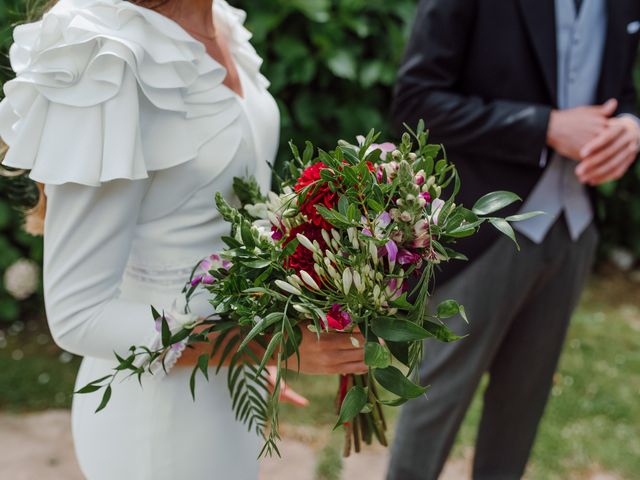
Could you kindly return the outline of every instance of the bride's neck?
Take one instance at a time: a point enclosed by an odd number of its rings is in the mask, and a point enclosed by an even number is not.
[[[158,11],[190,29],[213,36],[215,35],[215,30],[213,18],[213,7],[212,9],[213,0],[171,0],[157,9]]]

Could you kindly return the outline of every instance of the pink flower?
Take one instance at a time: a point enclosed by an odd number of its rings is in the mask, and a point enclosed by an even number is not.
[[[396,244],[393,240],[389,240],[385,246],[385,248],[387,252],[389,257],[389,261],[391,265],[395,264],[397,258],[398,252],[398,248]]]
[[[329,328],[341,331],[347,328],[352,322],[352,320],[348,312],[342,310],[340,304],[334,304],[330,310],[326,315]]]
[[[215,279],[209,272],[221,269],[228,270],[231,268],[232,264],[229,260],[223,259],[216,253],[201,261],[197,269],[198,274],[192,279],[191,284],[193,286],[200,284],[210,285],[210,284],[214,283]]]
[[[428,247],[430,243],[429,224],[428,220],[421,219],[414,225],[414,229],[415,237],[412,246],[415,248],[424,248]]]
[[[383,160],[386,160],[387,154],[393,152],[397,148],[395,144],[387,142],[380,144],[371,144],[364,155],[368,155],[376,150],[380,150],[381,152],[380,158]],[[363,146],[366,140],[364,136],[360,135],[356,137],[359,146]]]
[[[418,253],[412,252],[407,249],[401,249],[398,255],[397,260],[400,265],[404,265],[416,263],[420,261],[421,257]]]
[[[390,279],[385,290],[386,295],[391,301],[395,300],[401,296],[406,290],[406,286],[404,280],[395,277]]]
[[[445,204],[446,203],[442,200],[438,198],[438,199],[433,200],[431,208],[431,221],[436,225],[438,225],[439,217],[440,214],[442,209]]]

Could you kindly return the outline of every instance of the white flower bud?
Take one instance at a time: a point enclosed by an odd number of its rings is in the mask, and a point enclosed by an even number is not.
[[[341,241],[341,237],[338,231],[332,228],[331,233],[335,241],[339,243]]]
[[[410,212],[406,211],[403,211],[400,216],[400,219],[404,222],[409,222],[412,220],[412,216]]]
[[[378,302],[381,301],[381,289],[379,285],[377,284],[376,284],[373,289],[373,296],[374,300]]]
[[[317,263],[315,263],[314,266],[314,270],[316,274],[320,277],[323,277],[324,275],[324,271],[321,266]]]
[[[289,293],[296,295],[302,295],[302,292],[298,289],[289,283],[285,282],[281,280],[275,280],[275,284],[281,289],[286,292]]]
[[[353,280],[353,276],[351,270],[347,267],[343,272],[343,278],[342,276],[343,284],[343,290],[345,294],[348,294],[352,284]]]
[[[296,236],[301,245],[302,245],[306,248],[312,252],[315,252],[316,250],[314,245],[307,237],[303,235],[298,233]]]
[[[413,162],[417,159],[417,155],[414,153],[412,152],[408,154],[408,157],[409,161]]]
[[[300,313],[309,314],[311,313],[311,311],[307,309],[307,308],[301,305],[297,304],[293,304],[293,309]]]
[[[427,188],[428,189],[433,186],[436,182],[436,180],[434,176],[430,176],[427,180],[426,184],[425,185]]]
[[[315,290],[320,290],[320,288],[316,282],[311,276],[309,273],[304,270],[300,270],[300,275],[304,283],[311,288]]]
[[[374,241],[370,241],[369,244],[369,252],[374,265],[377,266],[379,261],[378,252],[378,248]]]
[[[331,245],[331,239],[328,232],[326,230],[322,229],[321,232],[323,239],[327,245]]]
[[[416,200],[416,197],[414,195],[410,194],[409,193],[406,197],[406,201],[408,202],[412,202]]]
[[[359,293],[363,293],[365,289],[365,286],[363,281],[362,280],[360,273],[354,270],[353,275],[353,282],[355,287]]]
[[[332,262],[336,263],[336,258],[332,251],[326,251],[325,254],[326,257]]]
[[[275,227],[281,228],[282,224],[280,218],[277,216],[272,212],[267,212],[267,216],[272,225],[277,226]]]
[[[288,276],[287,279],[288,282],[298,288],[300,288],[301,287],[303,283],[301,279],[297,274],[293,274]]]

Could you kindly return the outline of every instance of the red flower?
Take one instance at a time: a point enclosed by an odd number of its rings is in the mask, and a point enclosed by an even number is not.
[[[321,286],[321,281],[314,269],[314,261],[312,253],[305,246],[298,245],[293,253],[285,261],[285,267],[293,269],[297,273],[304,270]],[[324,252],[327,247],[321,233],[321,228],[311,224],[303,224],[290,230],[286,239],[283,244],[283,249],[291,241],[296,238],[297,233],[302,234],[312,241],[316,240]]]
[[[323,180],[320,175],[321,170],[329,168],[324,163],[319,162],[312,165],[304,170],[295,187],[295,192],[301,192],[303,189],[308,188],[306,195],[300,205],[301,212],[306,216],[310,223],[325,230],[329,230],[333,227],[317,212],[316,205],[322,205],[329,209],[333,209],[337,205],[339,197],[337,192],[332,192],[329,186],[329,183]]]
[[[348,327],[352,322],[351,318],[348,312],[342,310],[339,304],[334,304],[330,310],[326,315],[329,329],[330,328],[341,331]]]

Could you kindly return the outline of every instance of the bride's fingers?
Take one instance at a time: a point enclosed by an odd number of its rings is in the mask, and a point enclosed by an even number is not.
[[[309,400],[305,397],[301,395],[294,390],[285,383],[281,386],[280,400],[286,403],[289,403],[299,407],[305,407],[309,405]]]
[[[359,349],[354,349],[348,350],[339,350],[332,352],[329,358],[332,365],[347,363],[356,362],[360,362],[364,361],[364,355],[363,350]]]
[[[281,401],[301,407],[306,407],[309,403],[308,399],[298,393],[290,387],[282,379],[280,382],[280,393],[279,397]],[[270,390],[273,391],[277,378],[277,367],[266,367],[269,375]]]
[[[342,349],[349,350],[363,348],[365,341],[364,337],[360,334],[334,333],[330,333],[325,335],[321,335],[320,340],[326,348],[333,349]],[[354,345],[353,339],[356,339],[358,346]]]

